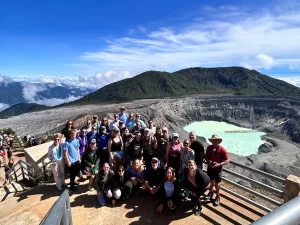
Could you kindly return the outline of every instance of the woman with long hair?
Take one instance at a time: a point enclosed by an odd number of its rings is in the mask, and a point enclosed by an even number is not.
[[[65,139],[66,140],[70,139],[71,135],[70,134],[70,130],[76,129],[75,128],[74,123],[72,120],[68,120],[66,123],[65,127],[62,131],[61,133],[64,135]]]
[[[118,166],[122,164],[123,160],[123,142],[119,132],[120,132],[119,128],[114,128],[112,132],[112,135],[108,142],[108,151],[110,155],[110,161],[113,166],[115,168],[114,172],[118,167]]]
[[[178,186],[176,181],[175,170],[174,168],[170,167],[167,170],[166,169],[164,181],[159,190],[160,195],[160,199],[157,208],[157,212],[161,213],[166,205],[172,213],[173,212],[174,212],[176,208],[176,199],[178,192]]]
[[[189,160],[188,163],[188,167],[185,169],[184,174],[184,184],[185,188],[189,191],[189,197],[190,195],[192,201],[192,205],[191,208],[193,208],[197,207],[195,212],[194,215],[199,216],[200,216],[202,208],[201,204],[201,200],[200,198],[210,186],[210,179],[207,175],[207,174],[203,172],[200,168],[197,168],[196,162],[193,160]]]
[[[129,175],[130,179],[129,180],[131,184],[132,188],[133,188],[135,192],[136,190],[138,195],[141,186],[145,181],[144,179],[145,171],[139,159],[135,159],[133,162],[131,167],[127,168],[126,172],[130,174]]]

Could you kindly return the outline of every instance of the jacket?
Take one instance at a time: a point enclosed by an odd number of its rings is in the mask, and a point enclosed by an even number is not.
[[[110,189],[112,188],[114,172],[111,170],[109,170],[108,174],[104,174],[104,172],[105,171],[101,170],[97,173],[95,180],[95,185],[97,192],[104,191],[106,189]]]
[[[59,160],[57,157],[56,148],[53,143],[50,147],[49,145],[48,151],[48,155],[47,156],[50,161],[54,163],[55,162],[59,161],[63,161],[64,160],[63,149],[63,143],[60,143],[59,146],[61,153],[61,157]]]
[[[84,164],[84,168],[91,168],[93,164],[94,166],[95,164],[95,169],[98,170],[99,170],[100,155],[99,154],[98,148],[94,149],[96,150],[91,150],[89,147],[84,153],[82,159],[82,160]]]

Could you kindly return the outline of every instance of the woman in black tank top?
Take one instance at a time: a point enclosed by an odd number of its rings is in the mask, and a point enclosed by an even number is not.
[[[115,173],[119,165],[121,165],[123,161],[123,142],[120,136],[120,132],[118,128],[114,128],[112,132],[112,136],[110,140],[108,142],[108,151],[110,155],[110,163],[112,167],[113,171],[115,171]]]

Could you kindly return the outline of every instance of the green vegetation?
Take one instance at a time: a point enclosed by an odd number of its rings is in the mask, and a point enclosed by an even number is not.
[[[9,108],[5,110],[0,112],[0,118],[7,118],[12,116],[16,116],[21,114],[31,112],[43,110],[50,108],[52,108],[44,105],[40,105],[35,103],[22,103],[14,105]]]
[[[115,102],[121,102],[139,99],[148,99],[170,97],[176,97],[194,94],[223,94],[246,95],[254,96],[257,95],[265,95],[287,97],[300,97],[300,88],[294,86],[283,81],[272,78],[256,71],[240,67],[222,67],[218,68],[194,68],[184,69],[173,73],[154,71],[145,72],[132,78],[122,80],[108,85],[74,102],[67,104],[81,104]]]
[[[14,135],[15,133],[14,129],[13,131],[12,128],[3,128],[5,129],[1,129],[0,132],[2,133],[3,131],[3,134],[10,135],[10,134]]]

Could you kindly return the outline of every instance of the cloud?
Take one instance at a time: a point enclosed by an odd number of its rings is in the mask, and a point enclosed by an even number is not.
[[[54,98],[46,99],[42,99],[35,101],[35,103],[49,106],[53,106],[61,104],[72,101],[74,101],[82,97],[82,96],[75,97],[75,96],[70,95],[69,97],[64,99]]]
[[[10,105],[4,103],[0,103],[0,112],[10,107]]]
[[[129,71],[136,68],[147,68],[154,66],[168,71],[172,71],[188,67],[199,66],[208,67],[242,65],[256,69],[264,68],[269,69],[275,67],[299,69],[300,62],[299,58],[300,46],[300,4],[295,4],[292,9],[286,6],[289,3],[285,2],[280,5],[273,4],[273,8],[263,9],[257,9],[241,8],[234,6],[226,5],[215,8],[208,6],[202,11],[207,15],[203,19],[195,18],[191,23],[175,27],[160,27],[154,30],[149,31],[141,36],[137,34],[137,28],[132,29],[135,31],[129,37],[125,36],[120,38],[107,40],[107,45],[100,51],[89,51],[82,54],[79,59],[94,66],[95,62],[99,68],[111,68],[115,70],[125,70]]]
[[[24,99],[28,101],[29,102],[34,102],[36,101],[35,97],[36,98],[38,92],[41,92],[47,89],[43,86],[44,85],[33,83],[29,83],[25,82],[21,84],[23,85],[23,95]]]
[[[276,63],[273,57],[270,56],[265,54],[259,54],[256,56],[256,60],[257,58],[260,64],[260,68],[271,69],[269,68],[273,67]]]
[[[141,33],[143,34],[147,33],[147,29],[143,26],[140,25],[135,28],[132,28],[128,29],[128,34],[131,36],[135,34]]]
[[[286,82],[294,85],[300,88],[300,76],[297,76],[293,77],[279,77],[276,79],[282,80]]]

